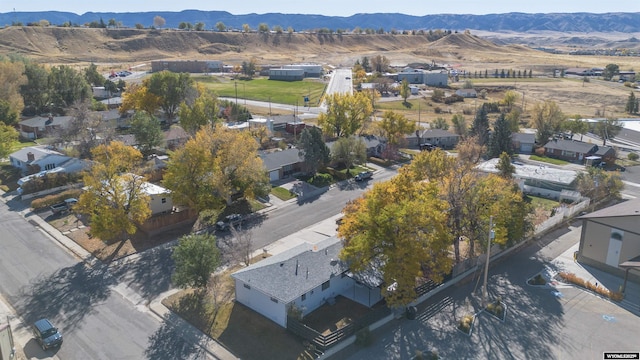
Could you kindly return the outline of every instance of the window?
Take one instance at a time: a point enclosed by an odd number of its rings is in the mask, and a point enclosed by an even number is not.
[[[162,204],[166,203],[166,198],[162,198],[161,201],[161,203],[164,203]]]
[[[249,289],[251,289],[251,286],[250,285],[245,283],[244,285],[243,283],[244,288]]]
[[[45,169],[43,170],[51,170],[55,168],[56,167],[54,163],[49,164],[45,165]]]
[[[302,294],[301,299],[301,301],[305,301],[306,299],[306,294]]]
[[[327,281],[322,284],[322,289],[323,291],[329,288],[330,286],[330,281]]]
[[[271,296],[270,300],[275,303],[278,303],[278,300],[276,298],[272,297]]]

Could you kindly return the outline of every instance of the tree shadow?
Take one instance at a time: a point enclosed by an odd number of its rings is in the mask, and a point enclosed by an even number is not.
[[[123,282],[133,289],[144,298],[150,301],[171,288],[171,278],[174,268],[174,263],[172,258],[173,248],[177,243],[174,241],[140,253],[138,258],[133,261],[124,261],[116,265],[111,267],[112,275],[117,278],[119,282]]]
[[[148,348],[144,351],[147,359],[160,360],[191,359],[197,359],[204,358],[205,354],[205,350],[199,345],[201,341],[205,340],[207,337],[193,326],[187,326],[183,319],[171,312],[170,312],[165,319],[160,327],[154,334],[150,336]]]
[[[412,102],[404,101],[403,100],[402,105],[408,109],[411,109],[413,106]]]
[[[114,278],[110,275],[106,266],[98,265],[92,268],[88,267],[83,263],[78,263],[73,266],[62,269],[49,276],[41,276],[32,281],[29,285],[21,290],[16,306],[18,312],[22,314],[25,321],[31,323],[41,318],[48,318],[60,326],[64,331],[75,327],[86,315],[91,314],[96,303],[106,300],[111,292],[110,286],[116,283]]]

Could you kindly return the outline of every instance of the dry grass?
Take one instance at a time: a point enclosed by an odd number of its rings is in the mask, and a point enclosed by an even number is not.
[[[624,296],[621,292],[611,291],[601,286],[597,286],[597,285],[583,279],[572,273],[562,272],[558,273],[558,275],[563,281],[568,282],[601,295],[607,297],[612,300],[617,301],[623,301]]]

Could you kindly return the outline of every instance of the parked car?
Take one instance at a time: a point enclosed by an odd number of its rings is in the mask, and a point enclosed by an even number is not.
[[[66,199],[62,202],[50,206],[50,209],[54,215],[55,214],[62,213],[70,210],[78,201],[77,199],[73,198],[70,198]]]
[[[355,181],[362,181],[367,180],[371,178],[373,174],[371,171],[364,171],[362,172],[361,172],[355,176]]]
[[[232,215],[228,215],[222,220],[217,222],[216,224],[216,228],[221,231],[225,231],[229,230],[231,226],[235,227],[242,224],[245,220],[244,216],[240,214],[230,214]]]
[[[423,143],[419,145],[421,151],[431,151],[436,149],[437,147],[434,145],[430,143]]]
[[[32,324],[32,330],[35,340],[39,343],[41,347],[45,350],[55,347],[59,347],[63,343],[63,339],[62,335],[54,325],[47,319],[41,319]]]

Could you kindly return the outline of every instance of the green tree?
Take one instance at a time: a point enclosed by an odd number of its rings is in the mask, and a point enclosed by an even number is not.
[[[582,135],[580,141],[582,141],[582,136],[589,131],[589,124],[581,119],[581,115],[575,115],[568,119],[567,121],[563,122],[562,129],[571,133],[571,140],[576,133]]]
[[[509,90],[505,92],[502,102],[507,109],[507,111],[511,111],[514,105],[518,100],[519,95],[518,94],[518,93],[512,90]]]
[[[626,104],[625,107],[625,111],[629,114],[634,114],[638,113],[639,104],[637,99],[633,91],[631,91]]]
[[[24,86],[27,82],[27,78],[24,74],[25,70],[24,62],[19,59],[3,59],[0,55],[0,82],[2,85],[0,88],[0,99],[10,106],[5,112],[5,114],[18,113],[18,114],[24,109],[24,102],[20,92],[22,86]],[[8,119],[0,119],[0,122],[10,123]]]
[[[194,26],[194,30],[197,31],[204,31],[205,29],[205,24],[202,22],[196,22],[196,24]]]
[[[402,114],[391,111],[385,111],[380,121],[376,123],[382,137],[386,138],[388,146],[391,146],[395,148],[401,145],[403,140],[405,139],[405,135],[413,133],[416,131],[416,126],[415,122],[409,120]]]
[[[258,26],[258,32],[264,34],[268,33],[269,31],[269,26],[265,23],[260,23]]]
[[[496,167],[499,171],[499,175],[504,178],[511,179],[516,170],[514,166],[511,161],[511,157],[507,152],[502,152],[499,157],[499,161]]]
[[[24,100],[24,105],[31,110],[30,113],[35,114],[33,115],[42,113],[49,103],[49,90],[48,83],[49,71],[41,65],[30,62],[25,62],[25,73],[27,80],[26,84],[20,85],[20,93]]]
[[[90,216],[91,234],[105,241],[113,240],[119,237],[124,242],[126,234],[133,235],[137,229],[136,225],[142,224],[152,214],[149,205],[149,196],[144,192],[145,182],[143,177],[134,174],[133,172],[142,159],[142,154],[135,149],[120,142],[113,142],[108,145],[99,145],[92,150],[93,162],[91,169],[84,174],[83,179],[86,190],[82,193],[75,208],[80,212]]]
[[[603,140],[603,146],[607,146],[606,145],[607,140],[612,139],[618,134],[623,127],[623,125],[618,119],[608,118],[603,120],[596,123],[594,129],[594,133],[601,137]]]
[[[11,126],[3,124],[5,123],[0,123],[0,159],[5,159],[12,151],[18,140],[18,132]]]
[[[444,95],[444,91],[440,89],[434,89],[432,93],[431,99],[435,102],[442,102],[443,99],[445,94]]]
[[[150,78],[145,80],[143,84],[147,87],[148,92],[156,96],[160,99],[160,105],[169,120],[173,119],[180,105],[186,98],[189,93],[195,91],[195,87],[193,79],[186,73],[175,73],[167,71],[160,71],[162,72],[153,73]]]
[[[19,112],[11,108],[11,104],[7,101],[3,99],[0,99],[0,124],[8,125],[12,126],[17,125],[20,119]]]
[[[558,105],[553,101],[547,100],[543,102],[535,104],[532,113],[531,126],[537,130],[536,137],[537,142],[542,145],[546,144],[553,135],[561,130],[566,119],[566,115],[562,113]]]
[[[345,244],[340,256],[345,261],[350,264],[350,269],[356,273],[373,271],[381,273],[384,280],[382,291],[388,305],[394,307],[404,307],[416,298],[415,287],[419,278],[428,278],[438,282],[452,269],[452,262],[448,255],[448,251],[451,240],[449,232],[445,225],[446,203],[438,198],[435,183],[423,182],[413,182],[406,176],[396,176],[390,181],[374,184],[373,189],[365,193],[362,197],[348,203],[344,210],[343,222],[340,226],[338,232]]]
[[[481,106],[477,111],[475,116],[473,122],[472,126],[470,130],[470,135],[476,137],[479,144],[483,146],[487,144],[489,140],[489,121],[488,117],[487,112],[484,106]]]
[[[347,173],[349,173],[349,169],[355,164],[363,164],[366,160],[366,145],[362,140],[353,136],[348,137],[341,137],[334,143],[331,149],[331,158],[333,162],[342,165],[347,169]]]
[[[218,113],[219,109],[215,93],[203,87],[199,87],[199,96],[190,104],[187,102],[183,102],[180,106],[178,114],[181,127],[190,134],[193,135],[201,128],[206,125],[213,125],[219,122]]]
[[[253,58],[249,61],[243,61],[242,64],[242,73],[248,77],[251,78],[253,77],[257,69],[257,62],[255,58]]]
[[[362,58],[361,65],[364,68],[365,72],[371,72],[372,70],[370,62],[368,57],[365,56]]]
[[[594,206],[599,202],[606,199],[620,199],[621,190],[625,187],[618,172],[608,172],[595,167],[587,167],[585,171],[578,173],[576,180],[576,188],[582,195],[590,198]]]
[[[251,31],[251,27],[247,24],[243,24],[242,26],[243,30],[243,33],[249,33]]]
[[[404,103],[408,103],[407,102],[408,97],[411,95],[411,90],[409,84],[409,83],[406,78],[404,78],[401,83],[400,88],[400,95],[403,99]]]
[[[326,104],[327,108],[326,113],[321,113],[318,119],[318,123],[324,134],[332,135],[338,137],[348,137],[357,133],[364,126],[365,122],[373,112],[373,107],[368,94],[361,92],[353,94],[344,94],[336,93],[328,95],[326,99]]]
[[[449,125],[446,119],[442,117],[437,117],[430,125],[432,129],[437,129],[448,130],[449,126]]]
[[[216,242],[215,236],[207,234],[201,235],[185,235],[180,238],[177,245],[173,251],[172,258],[175,264],[175,268],[172,279],[175,285],[181,288],[193,287],[201,291],[205,289],[213,272],[221,265],[221,257]]]
[[[131,120],[131,131],[135,138],[142,155],[148,155],[152,153],[154,148],[160,145],[163,139],[163,133],[159,121],[151,115],[143,111],[138,111],[133,116]]]
[[[219,21],[220,22],[217,22],[215,26],[216,28],[219,32],[223,32],[226,31],[226,26],[223,22]]]
[[[377,55],[371,59],[371,64],[373,71],[377,72],[378,73],[383,73],[388,71],[389,70],[390,62],[388,58],[385,57],[387,56],[381,55]]]
[[[97,71],[97,67],[98,66],[93,63],[91,63],[88,67],[84,69],[84,75],[85,79],[90,85],[97,86],[101,86],[104,84],[105,80],[104,76],[103,76]]]
[[[231,203],[232,196],[239,194],[249,198],[265,195],[270,190],[269,181],[261,159],[257,155],[258,145],[249,132],[239,132],[218,125],[214,127],[204,127],[181,148],[172,153],[166,168],[163,184],[172,191],[172,198],[175,202],[186,205],[198,211],[209,209],[218,209]]]
[[[72,104],[79,101],[83,101],[92,97],[92,92],[89,84],[81,73],[70,67],[65,65],[59,65],[51,68],[48,79],[48,88],[50,92],[50,99],[54,107],[63,109],[68,107]]]
[[[468,126],[466,122],[466,120],[464,116],[459,114],[457,114],[452,117],[451,121],[453,125],[455,133],[463,137],[466,136],[468,130]]]
[[[509,123],[504,114],[501,114],[494,124],[494,129],[489,140],[488,147],[488,157],[493,158],[500,156],[500,154],[505,153],[509,155],[513,154],[513,148],[511,136],[512,134]]]
[[[315,174],[319,168],[326,166],[330,160],[330,150],[324,141],[320,129],[316,127],[309,128],[305,128],[302,132],[298,144],[302,156],[304,160],[306,170],[311,174]]]
[[[619,74],[619,66],[616,64],[607,64],[602,74],[604,80],[612,80],[615,75]]]

